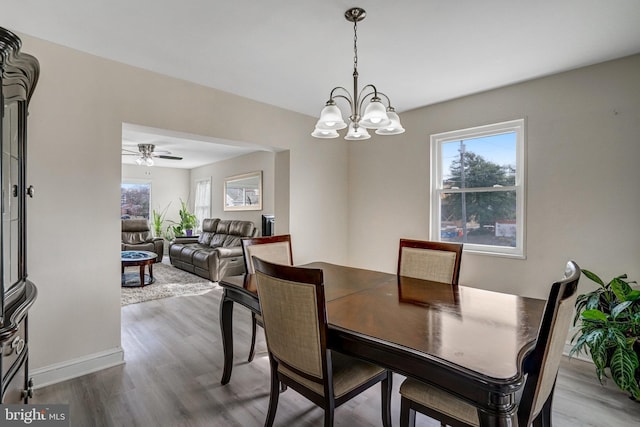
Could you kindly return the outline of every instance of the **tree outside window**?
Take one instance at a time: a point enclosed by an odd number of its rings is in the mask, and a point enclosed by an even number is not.
[[[150,207],[151,185],[150,183],[121,183],[121,219],[135,219],[137,218],[150,219]]]

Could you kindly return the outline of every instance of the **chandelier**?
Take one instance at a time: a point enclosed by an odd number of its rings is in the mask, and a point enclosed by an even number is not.
[[[141,165],[152,166],[154,165],[154,161],[152,157],[153,152],[155,147],[154,144],[138,144],[140,155],[135,161],[137,165]]]
[[[367,129],[375,129],[375,133],[379,135],[394,135],[404,133],[405,129],[401,125],[399,117],[392,106],[388,97],[371,84],[365,86],[358,93],[358,80],[357,23],[365,18],[366,14],[364,9],[356,7],[345,11],[346,20],[354,23],[354,60],[353,83],[353,95],[346,89],[340,86],[333,88],[317,123],[315,129],[311,135],[318,138],[336,138],[340,135],[336,131],[348,127],[343,119],[341,111],[337,106],[335,100],[341,98],[349,104],[350,112],[348,129],[345,140],[361,140],[371,138]],[[386,108],[383,103],[381,97],[386,100]],[[364,114],[361,113],[365,105]]]

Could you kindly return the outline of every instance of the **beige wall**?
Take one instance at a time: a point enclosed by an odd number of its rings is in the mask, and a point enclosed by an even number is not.
[[[39,377],[52,381],[106,366],[120,354],[120,277],[119,240],[120,230],[121,134],[122,122],[235,141],[244,141],[290,151],[290,186],[289,229],[296,236],[293,249],[298,262],[320,259],[337,262],[346,261],[347,213],[346,209],[347,151],[345,142],[320,144],[309,135],[315,123],[313,118],[96,57],[21,34],[24,51],[37,57],[41,65],[41,77],[32,100],[29,119],[28,182],[36,187],[36,197],[29,201],[28,230],[29,276],[38,286],[39,296],[30,314],[30,366]],[[247,126],[247,117],[251,117],[251,126]],[[300,242],[314,242],[303,247]],[[286,208],[275,206],[275,212]]]
[[[261,151],[200,167],[191,170],[192,204],[195,196],[193,194],[196,180],[210,177],[212,182],[211,217],[215,218],[251,221],[261,230],[261,215],[266,214],[273,214],[275,208],[274,204],[275,184],[275,153],[271,152]],[[248,211],[223,211],[223,195],[224,179],[227,177],[256,171],[262,171],[262,186],[263,192],[262,199],[263,209],[259,211],[254,210]],[[288,186],[288,182],[281,184]]]
[[[526,260],[464,254],[460,280],[462,284],[537,297],[546,297],[550,282],[559,278],[568,259],[607,278],[627,272],[633,278],[640,279],[640,229],[638,222],[640,207],[640,79],[640,55],[631,57],[478,94],[401,114],[406,134],[349,144],[349,251],[351,265],[395,272],[399,237],[429,238],[429,138],[430,134],[525,117],[526,121],[527,149]],[[592,285],[583,279],[580,286],[583,290]]]
[[[276,153],[275,162],[274,185],[274,194],[275,206],[274,213],[275,215],[274,234],[286,234],[290,232],[290,220],[289,216],[290,208],[290,151],[282,151]]]

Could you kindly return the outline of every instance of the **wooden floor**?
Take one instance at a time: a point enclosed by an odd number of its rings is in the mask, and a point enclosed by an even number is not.
[[[263,425],[268,404],[269,376],[264,340],[261,329],[257,346],[259,352],[252,363],[246,363],[249,340],[249,312],[237,306],[234,315],[235,363],[231,382],[225,386],[220,385],[223,358],[218,320],[220,290],[216,289],[205,295],[169,298],[122,307],[122,343],[125,353],[126,364],[65,382],[36,390],[32,403],[69,403],[71,425],[81,427],[108,426],[232,426],[247,427]],[[563,361],[559,375],[553,409],[553,422],[556,427],[573,426],[617,427],[640,425],[640,403],[633,402],[611,385],[602,388],[595,378],[592,365],[575,359]],[[336,410],[335,425],[354,427],[380,425],[380,387],[374,387]],[[281,394],[275,426],[321,426],[323,418],[323,412],[291,389]],[[392,414],[394,425],[399,425],[399,397],[397,393],[402,377],[395,375]],[[435,422],[423,416],[418,416],[418,426],[438,426]]]

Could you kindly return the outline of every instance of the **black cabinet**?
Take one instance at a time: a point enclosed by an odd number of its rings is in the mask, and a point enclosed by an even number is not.
[[[262,236],[273,236],[275,231],[275,219],[274,215],[262,215]]]
[[[2,116],[0,131],[2,136],[0,169],[1,207],[0,246],[0,277],[2,285],[0,295],[0,366],[1,378],[0,403],[12,403],[27,402],[31,394],[31,383],[28,370],[29,345],[28,336],[28,311],[36,299],[37,289],[27,277],[26,234],[27,197],[33,197],[34,189],[26,183],[27,118],[28,104],[38,79],[39,65],[35,57],[20,52],[21,42],[17,36],[0,27],[0,72]]]

